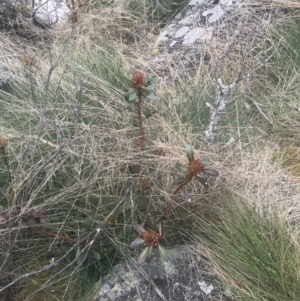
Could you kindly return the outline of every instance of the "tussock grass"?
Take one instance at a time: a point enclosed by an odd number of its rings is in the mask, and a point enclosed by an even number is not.
[[[223,193],[222,198],[223,201],[216,210],[217,214],[217,218],[214,222],[199,220],[199,228],[203,232],[195,237],[195,242],[198,242],[200,248],[206,247],[211,259],[222,272],[221,276],[227,285],[227,292],[239,300],[299,300],[299,276],[300,254],[299,244],[292,239],[292,234],[281,218],[274,212],[266,211],[258,214],[253,206],[249,205],[248,201],[244,200],[240,197],[231,193]]]

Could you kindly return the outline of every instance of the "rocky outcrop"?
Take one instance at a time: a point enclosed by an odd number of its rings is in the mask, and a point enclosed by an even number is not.
[[[222,49],[224,49],[226,44],[232,40],[235,35],[240,39],[245,39],[263,32],[264,27],[278,17],[280,10],[266,4],[271,1],[262,0],[259,3],[245,0],[192,0],[182,11],[178,13],[167,27],[161,32],[156,41],[153,53],[155,54],[150,62],[151,69],[161,76],[173,79],[176,75],[174,69],[189,70],[197,69],[201,60],[205,63],[210,62],[212,57],[222,56]]]
[[[154,257],[149,263],[137,268],[135,262],[119,264],[113,268],[110,274],[105,277],[101,282],[98,290],[94,297],[94,301],[122,301],[126,300],[137,301],[159,301],[163,300],[182,301],[184,300],[189,301],[204,301],[212,300],[227,301],[232,300],[219,290],[215,287],[213,282],[217,281],[216,277],[208,269],[208,263],[204,258],[194,251],[188,246],[176,246],[168,251],[169,255],[167,259],[161,259],[156,251]]]
[[[191,0],[185,9],[178,13],[167,28],[159,35],[156,43],[156,47],[165,46],[170,51],[181,45],[190,45],[207,41],[213,39],[211,38],[218,33],[221,29],[225,29],[225,24],[229,22],[231,17],[237,18],[240,14],[238,12],[240,6],[245,0],[219,0],[214,1],[200,0]],[[229,30],[228,26],[226,26],[226,30]]]

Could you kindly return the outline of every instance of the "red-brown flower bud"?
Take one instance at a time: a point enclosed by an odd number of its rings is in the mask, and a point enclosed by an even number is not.
[[[201,171],[204,169],[204,165],[201,163],[199,159],[193,159],[195,160],[191,160],[188,164],[188,166],[189,174],[190,174],[194,176],[195,176]]]
[[[136,89],[140,89],[141,87],[145,85],[144,75],[143,73],[139,71],[135,71],[133,75],[132,82],[132,87]]]

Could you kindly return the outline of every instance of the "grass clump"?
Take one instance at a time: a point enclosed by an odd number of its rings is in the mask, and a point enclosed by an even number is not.
[[[248,300],[267,300],[271,301],[290,300],[298,300],[300,295],[299,279],[300,275],[300,251],[299,244],[293,239],[295,234],[290,231],[279,216],[275,213],[266,211],[260,214],[255,209],[249,202],[231,193],[227,193],[223,195],[223,203],[216,209],[217,217],[213,222],[209,221],[199,221],[198,226],[203,232],[195,237],[196,241],[199,241],[199,245],[204,244],[208,251],[224,282],[227,286],[227,290],[235,299]]]

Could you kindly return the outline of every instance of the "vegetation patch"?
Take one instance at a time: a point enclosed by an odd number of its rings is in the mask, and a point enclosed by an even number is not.
[[[15,42],[15,33],[6,36],[0,49],[11,48],[14,76],[8,88],[0,94],[0,294],[12,289],[10,296],[16,300],[34,300],[43,295],[49,300],[75,300],[84,300],[95,284],[119,262],[134,258],[139,265],[151,263],[153,248],[159,248],[165,256],[164,246],[188,243],[211,260],[212,273],[218,274],[225,292],[234,300],[299,300],[299,180],[299,152],[297,140],[299,136],[299,13],[294,1],[287,1],[286,12],[278,17],[275,23],[263,22],[250,14],[255,26],[243,29],[250,35],[228,36],[210,47],[211,60],[206,64],[196,62],[192,72],[174,63],[169,71],[183,76],[168,79],[162,78],[149,65],[157,33],[187,1],[120,1],[82,1],[71,8],[79,14],[54,33],[46,30],[40,39],[24,43],[24,48]],[[137,255],[132,248],[144,247]]]
[[[198,227],[203,231],[196,236],[195,240],[200,245],[207,247],[208,252],[216,266],[220,271],[226,287],[227,293],[243,300],[297,300],[299,297],[299,285],[300,251],[298,242],[294,240],[294,234],[284,223],[275,212],[270,212],[266,211],[258,213],[253,206],[250,206],[248,201],[241,198],[231,193],[223,193],[223,203],[216,209],[217,217],[213,222],[199,219]]]

